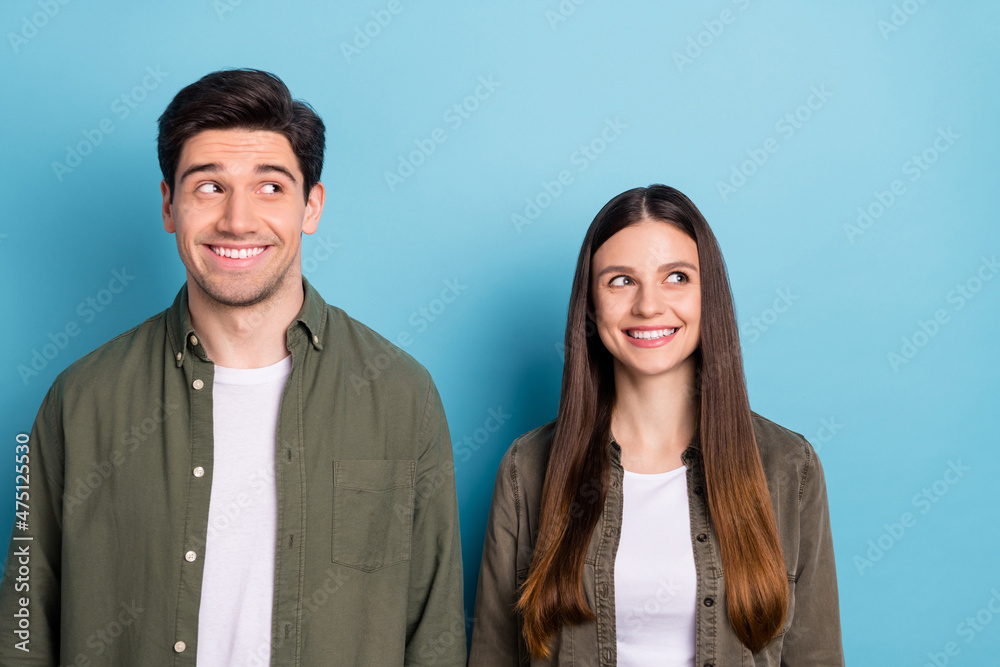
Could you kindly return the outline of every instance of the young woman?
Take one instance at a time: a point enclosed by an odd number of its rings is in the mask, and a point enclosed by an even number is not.
[[[470,665],[633,665],[684,666],[783,665],[813,667],[843,664],[836,579],[823,469],[806,439],[750,411],[728,276],[716,239],[696,206],[676,189],[655,185],[620,193],[599,212],[585,236],[572,288],[565,341],[566,354],[558,419],[519,438],[506,453],[497,476],[481,566]]]

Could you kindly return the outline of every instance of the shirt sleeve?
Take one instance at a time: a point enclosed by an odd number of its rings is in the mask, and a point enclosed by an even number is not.
[[[844,665],[840,620],[837,580],[824,472],[815,451],[807,444],[807,450],[810,456],[803,473],[799,503],[800,537],[796,576],[793,583],[794,612],[791,624],[785,636],[780,664],[789,667],[831,667]]]
[[[429,378],[420,432],[421,449],[416,471],[413,524],[411,544],[410,579],[407,609],[406,665],[461,666],[466,662],[466,640],[458,509],[455,484],[453,455],[446,419],[439,395]]]
[[[518,597],[517,571],[518,504],[513,473],[516,445],[502,459],[496,478],[484,543],[477,590],[474,623],[471,646],[470,667],[515,665],[520,665],[521,643],[520,625],[514,607]]]
[[[0,585],[0,664],[34,666],[57,665],[59,660],[60,618],[61,537],[64,454],[58,393],[54,384],[42,405],[30,435],[26,453],[18,446],[15,455],[17,474],[15,496],[3,498],[1,506],[17,512]]]

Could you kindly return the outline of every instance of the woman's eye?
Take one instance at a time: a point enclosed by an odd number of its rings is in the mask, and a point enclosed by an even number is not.
[[[195,191],[200,193],[207,194],[213,194],[222,191],[217,184],[208,182],[210,183],[204,183],[196,187]]]
[[[273,183],[269,183],[264,185],[260,187],[260,192],[264,194],[277,194],[281,191],[281,187],[277,184]]]
[[[609,286],[613,286],[620,287],[629,285],[633,284],[632,279],[626,276],[617,276],[610,281]]]
[[[686,282],[688,280],[688,276],[682,272],[674,272],[667,276],[667,282],[678,283]]]

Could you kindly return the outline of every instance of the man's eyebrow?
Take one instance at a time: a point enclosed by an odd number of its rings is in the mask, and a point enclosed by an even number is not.
[[[675,261],[658,266],[658,272],[663,273],[671,271],[678,268],[685,268],[697,272],[697,267],[688,262],[682,261]],[[604,268],[596,275],[599,277],[609,273],[617,273],[628,274],[636,272],[634,268],[620,265],[613,265]]]
[[[204,163],[206,164],[193,165],[183,172],[178,182],[182,182],[189,176],[196,173],[218,173],[222,168],[216,163]]]
[[[293,183],[297,183],[297,180],[290,170],[281,165],[273,164],[260,164],[255,169],[256,174],[264,174],[276,172],[284,175]]]
[[[178,182],[183,182],[188,176],[198,173],[218,173],[224,171],[218,163],[207,163],[203,164],[193,165],[183,172]],[[283,166],[278,164],[261,164],[256,166],[255,173],[259,174],[278,173],[285,175],[292,183],[297,183],[297,180],[290,170]]]

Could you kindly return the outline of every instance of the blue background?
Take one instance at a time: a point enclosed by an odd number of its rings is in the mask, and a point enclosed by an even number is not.
[[[328,127],[327,204],[318,234],[304,239],[304,272],[326,298],[393,340],[409,332],[408,350],[431,371],[443,397],[456,450],[467,609],[470,615],[496,464],[513,438],[555,416],[565,312],[576,254],[588,223],[607,200],[625,189],[658,181],[675,186],[698,203],[720,240],[734,286],[752,408],[805,436],[819,449],[828,479],[848,665],[995,664],[1000,624],[987,605],[1000,589],[996,519],[999,280],[996,204],[1000,6],[993,3],[732,1],[680,2],[410,2],[331,3],[191,0],[154,8],[125,2],[16,1],[0,8],[3,159],[0,237],[5,325],[0,333],[3,443],[0,482],[12,490],[15,434],[29,430],[42,397],[58,372],[85,353],[168,305],[185,277],[173,240],[161,227],[154,121],[177,90],[215,68],[247,66],[272,70],[322,115]],[[410,172],[397,170],[439,127],[445,139]],[[21,372],[53,340],[65,343],[35,376]],[[114,270],[134,276],[121,294],[104,293]],[[448,280],[465,288],[442,310],[437,300]],[[491,409],[509,415],[495,434],[484,430]],[[559,191],[552,184],[565,169],[572,180]],[[4,510],[0,533],[7,535],[12,517]],[[83,142],[79,162],[66,154]],[[73,323],[79,335],[59,337]]]

